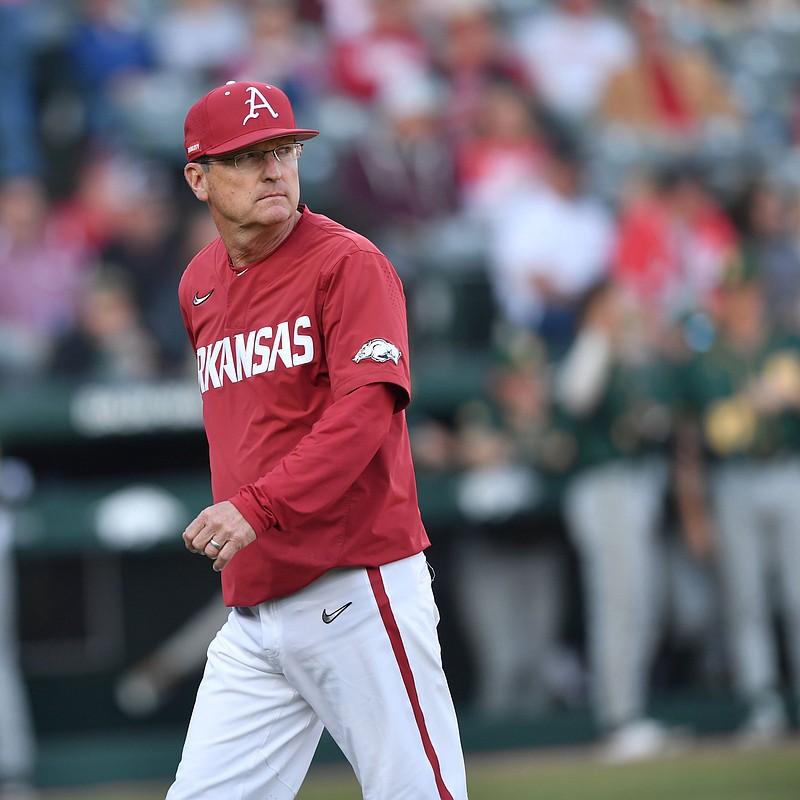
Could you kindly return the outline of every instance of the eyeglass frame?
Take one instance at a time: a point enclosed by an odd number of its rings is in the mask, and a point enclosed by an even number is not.
[[[206,158],[198,159],[197,163],[204,164],[208,164],[218,162],[233,162],[235,169],[242,169],[239,165],[238,160],[244,156],[251,155],[257,153],[262,154],[261,161],[254,167],[258,168],[262,167],[268,155],[272,154],[277,163],[284,165],[294,163],[301,157],[303,150],[303,142],[299,141],[294,141],[279,145],[275,148],[263,150],[250,150],[242,152],[232,156],[213,158]],[[286,161],[282,161],[276,151],[284,148],[289,148],[297,154],[293,160]]]

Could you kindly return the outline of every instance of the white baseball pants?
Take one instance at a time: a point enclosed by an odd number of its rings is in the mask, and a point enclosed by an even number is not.
[[[590,666],[594,708],[601,726],[611,727],[642,716],[646,709],[649,671],[658,635],[659,597],[659,526],[666,483],[666,465],[658,458],[611,462],[586,469],[572,480],[565,497],[565,512],[571,536],[579,556],[585,592]]]
[[[748,700],[777,688],[781,682],[778,646],[773,627],[773,613],[777,610],[784,621],[789,671],[794,692],[800,698],[800,502],[800,459],[791,457],[762,461],[752,460],[719,464],[713,472],[711,486],[716,521],[717,551],[722,581],[722,596],[732,662],[732,672],[736,688]]]
[[[366,800],[465,800],[467,796],[465,772],[455,712],[442,667],[436,627],[439,620],[426,559],[420,554],[378,568],[334,569],[296,594],[251,608],[235,608],[211,645],[176,777],[166,800],[290,800],[296,797],[325,727],[352,765]]]

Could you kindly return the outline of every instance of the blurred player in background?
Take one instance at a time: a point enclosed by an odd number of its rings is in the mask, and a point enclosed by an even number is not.
[[[680,492],[688,541],[699,558],[711,558],[719,570],[724,618],[734,688],[746,710],[738,736],[748,746],[774,743],[790,733],[790,716],[782,695],[783,671],[776,617],[783,621],[788,684],[795,699],[800,697],[800,508],[796,500],[800,493],[800,340],[794,332],[784,334],[767,313],[760,265],[746,253],[730,263],[717,295],[714,311],[716,336],[711,347],[688,361],[681,384],[685,393],[685,419],[681,427]]]
[[[578,335],[557,368],[556,397],[566,432],[574,440],[575,458],[564,498],[564,514],[578,556],[586,601],[588,654],[593,712],[603,735],[601,757],[612,762],[624,762],[674,752],[682,737],[648,715],[651,671],[661,633],[658,582],[664,568],[661,543],[667,482],[668,445],[672,427],[671,371],[659,348],[659,343],[642,308],[611,279],[602,280],[586,294],[581,307]]]
[[[192,260],[181,281],[178,298],[195,353],[210,455],[214,504],[200,513],[183,534],[187,548],[214,561],[231,614],[209,649],[207,663],[170,800],[289,799],[297,795],[325,726],[351,763],[366,798],[387,800],[464,799],[467,792],[457,721],[442,666],[436,628],[439,619],[424,551],[430,545],[420,517],[404,409],[411,398],[404,288],[387,258],[368,240],[299,203],[298,162],[304,143],[319,131],[297,128],[289,101],[281,89],[260,83],[231,82],[206,94],[190,110],[185,121],[186,180],[197,198],[207,204],[220,235]]]

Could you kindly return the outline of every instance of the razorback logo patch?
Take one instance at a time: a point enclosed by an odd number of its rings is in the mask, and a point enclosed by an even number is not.
[[[356,363],[358,363],[365,359],[370,359],[376,362],[383,363],[391,360],[397,365],[402,354],[400,350],[393,344],[382,338],[374,338],[363,344],[352,360]]]

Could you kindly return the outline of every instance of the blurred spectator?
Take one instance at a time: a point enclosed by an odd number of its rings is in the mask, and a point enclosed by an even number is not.
[[[60,224],[52,212],[42,184],[35,178],[17,178],[0,185],[0,272],[3,276],[3,291],[0,295],[0,371],[21,376],[35,376],[45,364],[52,339],[71,325],[74,319],[82,280],[93,264],[94,252],[84,239],[72,236],[70,231]]]
[[[502,77],[485,81],[480,93],[481,103],[480,111],[470,127],[454,144],[456,159],[456,172],[460,207],[478,222],[485,222],[487,214],[495,215],[507,196],[540,180],[548,158],[548,144],[541,130],[530,93]]]
[[[54,204],[53,215],[61,231],[72,241],[98,252],[108,245],[126,226],[131,193],[138,192],[147,173],[143,162],[126,150],[114,151],[89,148],[77,166],[75,184],[72,192]]]
[[[35,800],[39,795],[34,791],[32,783],[36,756],[36,742],[26,689],[19,662],[19,646],[17,634],[16,572],[12,551],[15,522],[13,510],[14,505],[27,499],[32,487],[32,477],[28,466],[16,460],[5,458],[0,461],[0,710],[0,800]]]
[[[668,165],[642,180],[632,181],[619,213],[619,230],[613,261],[614,278],[633,291],[662,325],[673,324],[696,309],[703,309],[722,276],[725,266],[738,244],[738,235],[732,222],[708,186],[703,171],[689,161]]]
[[[351,141],[341,160],[339,181],[341,208],[338,213],[344,224],[352,224],[356,230],[373,239],[385,250],[404,278],[415,270],[416,249],[430,228],[453,214],[457,207],[453,147],[444,137],[440,98],[433,83],[427,77],[406,76],[401,83],[385,86],[377,99],[375,128],[369,136]]]
[[[125,273],[136,306],[141,311],[142,319],[157,339],[163,356],[168,359],[175,348],[175,338],[183,329],[169,323],[169,317],[180,324],[180,314],[174,306],[175,287],[186,264],[181,251],[184,219],[167,173],[159,163],[131,160],[132,170],[126,182],[126,190],[121,200],[120,215],[123,219],[120,225],[115,224],[100,252],[103,262]],[[164,308],[162,299],[167,292],[173,307]]]
[[[530,19],[521,21],[510,34],[511,40],[526,63],[532,85],[546,106],[565,121],[582,122],[594,112],[601,100],[609,77],[633,59],[634,45],[629,31],[607,8],[603,0],[557,0],[534,12]]]
[[[39,136],[34,95],[33,65],[33,4],[28,0],[1,0],[0,5],[0,180],[17,177],[38,176],[41,172],[39,145]]]
[[[407,79],[426,74],[429,70],[432,58],[429,45],[419,28],[413,0],[371,0],[369,4],[370,11],[369,26],[356,35],[331,42],[331,76],[333,89],[361,103],[370,103],[380,99],[382,93],[392,84],[405,85]]]
[[[154,341],[142,323],[133,292],[124,273],[106,268],[94,275],[87,283],[83,291],[75,324],[57,338],[54,344],[50,372],[54,376],[75,380],[97,381],[111,383],[120,383],[152,379],[158,376],[157,348]]]
[[[487,714],[539,715],[561,701],[574,702],[582,689],[577,661],[568,661],[563,640],[566,595],[563,591],[565,553],[559,509],[558,474],[547,461],[549,388],[541,365],[525,353],[506,358],[487,373],[487,399],[463,405],[457,412],[460,468],[459,508],[469,524],[458,542],[456,554],[458,603],[477,668],[475,701],[478,709]]]
[[[737,132],[741,124],[741,111],[724,75],[704,50],[680,44],[671,37],[662,19],[663,7],[649,0],[637,0],[632,3],[629,18],[636,40],[636,58],[615,71],[609,78],[599,109],[599,124],[606,126],[606,132],[625,141],[638,141],[647,151],[684,152],[697,145],[705,137],[722,136]]]
[[[249,22],[242,2],[225,2],[221,0],[167,0],[165,9],[153,18],[152,33],[157,60],[162,69],[179,74],[184,80],[195,81],[199,84],[212,86],[230,79],[228,72],[249,43]]]
[[[684,381],[687,418],[682,426],[677,470],[684,529],[698,558],[712,558],[719,571],[734,689],[747,708],[740,734],[744,744],[771,743],[788,733],[788,716],[780,696],[782,672],[773,616],[777,613],[783,621],[790,685],[794,698],[800,698],[800,583],[797,572],[800,556],[800,448],[800,339],[777,331],[768,319],[756,264],[746,259],[733,260],[720,289],[715,310],[716,338],[711,348],[698,354],[686,367]]]
[[[434,65],[437,73],[445,85],[445,116],[448,133],[456,137],[469,136],[482,126],[487,117],[491,118],[491,110],[487,108],[487,96],[498,83],[504,82],[518,87],[520,91],[531,91],[522,59],[509,49],[495,16],[488,9],[469,5],[443,13],[443,19],[438,27],[440,42],[434,53]]]
[[[124,92],[116,92],[112,99],[115,104],[116,124],[127,150],[168,163],[182,158],[181,151],[175,148],[174,142],[182,127],[183,119],[180,109],[188,106],[197,95],[231,78],[231,73],[250,43],[249,22],[244,0],[225,2],[221,0],[166,0],[158,3],[159,8],[146,15],[141,13],[136,19],[147,21],[145,32],[152,51],[154,67],[134,80],[128,80]]]
[[[67,47],[72,75],[85,106],[86,132],[91,139],[101,138],[104,142],[117,141],[126,137],[121,125],[120,108],[133,83],[142,77],[155,66],[154,56],[143,20],[131,0],[81,0],[79,6],[80,12],[69,35]]]
[[[570,535],[577,552],[583,580],[592,707],[603,736],[602,756],[610,761],[621,762],[661,754],[676,744],[671,732],[646,714],[655,652],[662,633],[660,582],[664,573],[660,555],[667,482],[667,450],[672,428],[670,373],[642,318],[644,309],[612,282],[604,280],[590,290],[584,299],[579,329],[575,342],[557,367],[555,394],[562,421],[574,443],[575,457],[564,497],[564,512]]]
[[[492,219],[488,247],[489,273],[501,314],[508,323],[538,332],[553,355],[562,354],[573,334],[577,301],[584,292],[608,271],[616,221],[601,202],[586,191],[583,183],[585,164],[584,156],[568,139],[562,139],[551,146],[549,158],[541,180],[526,187],[507,197]]]
[[[767,179],[757,179],[746,186],[732,213],[742,239],[742,247],[753,262],[758,265],[761,286],[765,294],[768,317],[774,325],[788,332],[800,332],[800,250],[793,237],[792,222],[792,190]]]

